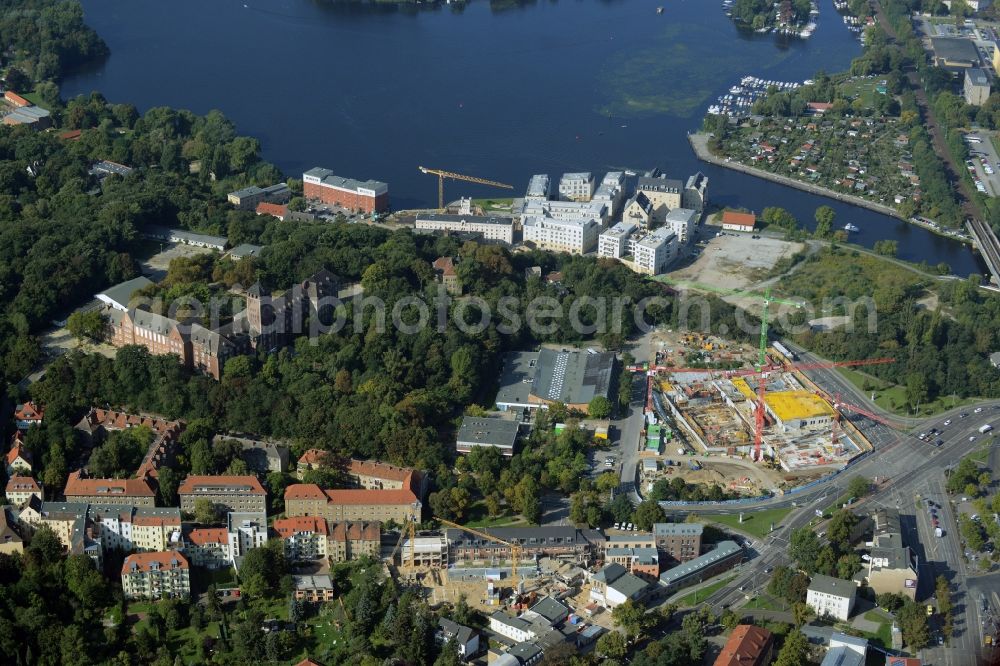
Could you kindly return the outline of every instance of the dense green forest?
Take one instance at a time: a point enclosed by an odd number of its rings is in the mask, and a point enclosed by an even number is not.
[[[256,215],[233,210],[224,202],[224,192],[247,183],[271,184],[282,177],[276,168],[259,160],[259,142],[236,134],[233,124],[217,111],[200,117],[189,112],[156,107],[141,115],[129,104],[110,104],[96,93],[54,108],[63,128],[84,130],[78,141],[63,141],[53,132],[37,133],[26,127],[0,128],[0,359],[4,381],[17,382],[40,360],[38,346],[33,334],[106,286],[138,275],[137,259],[152,250],[138,236],[145,227],[156,224],[178,226],[213,234],[232,234],[235,243],[255,236]],[[128,177],[110,176],[101,181],[89,173],[92,162],[105,158],[136,168]],[[191,173],[190,163],[201,164],[200,173]]]
[[[102,39],[83,20],[83,11],[80,2],[59,0],[0,0],[0,42],[3,46],[4,60],[7,66],[6,79],[8,88],[20,92],[28,91],[32,82],[57,81],[67,72],[107,55],[108,49]]]

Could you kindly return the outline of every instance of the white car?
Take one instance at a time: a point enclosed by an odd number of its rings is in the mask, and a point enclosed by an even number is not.
[[[973,411],[976,413],[980,413],[984,410],[983,409],[982,407],[978,407]]]
[[[975,441],[976,439],[976,437],[974,436],[970,436],[968,441],[971,442]]]
[[[943,425],[946,426],[950,426],[952,422],[950,418],[949,420],[946,420]]]

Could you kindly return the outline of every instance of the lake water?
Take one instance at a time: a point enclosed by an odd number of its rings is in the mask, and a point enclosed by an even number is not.
[[[394,209],[436,205],[437,179],[418,172],[418,165],[507,182],[520,194],[533,173],[657,167],[680,180],[699,169],[710,176],[709,198],[718,203],[761,211],[765,206],[783,206],[811,226],[815,209],[825,203],[837,211],[839,225],[849,221],[863,229],[854,240],[868,246],[882,238],[898,238],[901,258],[949,263],[959,275],[983,271],[970,249],[891,218],[696,161],[685,134],[698,128],[706,106],[746,74],[774,80],[803,81],[819,70],[842,71],[861,49],[828,0],[820,0],[819,28],[810,39],[779,43],[772,35],[744,35],[725,17],[717,0],[582,0],[553,2],[472,2],[466,6],[406,7],[332,4],[318,0],[82,0],[87,20],[108,43],[112,54],[105,63],[64,81],[64,96],[100,91],[110,100],[135,103],[141,110],[160,105],[190,108],[200,114],[217,107],[237,123],[240,132],[261,139],[264,157],[291,175],[322,165],[341,175],[388,181]],[[504,191],[447,181],[446,196],[511,196]]]

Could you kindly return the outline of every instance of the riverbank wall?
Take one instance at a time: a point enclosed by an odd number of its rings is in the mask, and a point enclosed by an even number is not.
[[[688,141],[699,160],[721,167],[733,170],[821,196],[874,211],[922,228],[943,237],[967,244],[972,240],[962,235],[946,232],[927,224],[923,224],[904,218],[893,208],[867,200],[863,198],[838,192],[778,174],[713,155],[708,147],[708,135],[701,132],[688,134]]]

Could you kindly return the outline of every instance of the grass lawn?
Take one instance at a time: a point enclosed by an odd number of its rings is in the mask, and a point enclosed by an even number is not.
[[[850,368],[838,368],[839,372],[854,385],[870,394],[875,392],[875,403],[880,407],[895,414],[912,416],[913,414],[906,404],[906,390],[903,386],[891,384],[860,371]],[[919,414],[923,416],[931,416],[958,407],[971,404],[978,400],[970,398],[960,399],[953,396],[942,396],[929,403],[921,404]]]
[[[197,593],[205,591],[210,584],[215,584],[217,588],[223,588],[232,587],[236,585],[235,571],[230,567],[215,569],[209,569],[202,567],[192,567],[191,572],[192,589]]]
[[[864,619],[875,623],[879,623],[879,629],[876,633],[865,632],[870,639],[874,641],[880,642],[882,646],[887,648],[892,646],[891,629],[891,621],[887,621],[882,614],[875,611],[870,611],[864,615]]]
[[[709,597],[709,596],[723,587],[735,578],[735,576],[730,576],[714,583],[706,587],[701,588],[690,594],[682,598],[677,602],[682,606],[692,606],[696,605],[701,601]]]
[[[847,81],[839,84],[839,88],[845,96],[856,97],[860,97],[861,101],[865,108],[873,108],[874,104],[875,89],[882,79],[863,79],[852,81]]]
[[[46,106],[41,100],[38,94],[33,91],[29,93],[18,93],[23,97],[29,101],[33,104],[37,106],[41,106],[42,108],[46,108]]]
[[[732,514],[698,517],[705,522],[713,522],[763,538],[771,531],[771,524],[779,525],[785,516],[791,511],[791,507],[785,508],[770,509],[743,513],[743,522],[739,523],[739,512]]]
[[[990,451],[991,445],[986,445],[968,456],[971,459],[981,464],[986,465],[988,462]]]
[[[491,527],[498,527],[523,522],[523,518],[519,515],[510,513],[509,511],[500,516],[494,518],[490,518],[484,501],[479,499],[470,506],[466,520],[463,525],[474,528]]]
[[[490,210],[505,211],[510,211],[513,200],[512,198],[490,198],[488,199],[474,199],[473,204],[481,207],[485,212],[489,212]]]

